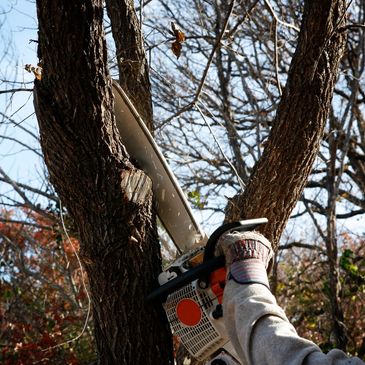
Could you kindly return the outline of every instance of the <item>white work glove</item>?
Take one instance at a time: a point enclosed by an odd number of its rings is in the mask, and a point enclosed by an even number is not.
[[[273,256],[273,251],[271,247],[271,243],[261,234],[255,231],[245,232],[234,231],[223,234],[219,239],[216,246],[215,255],[217,256],[224,255],[225,257],[228,279],[232,279],[236,282],[240,284],[259,283],[269,287],[267,272],[271,260]]]

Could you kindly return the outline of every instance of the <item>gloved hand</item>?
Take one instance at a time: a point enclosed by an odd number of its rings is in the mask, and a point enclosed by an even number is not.
[[[263,284],[269,287],[267,275],[267,270],[270,269],[269,265],[273,255],[273,251],[271,247],[271,243],[261,234],[253,231],[245,232],[234,231],[223,234],[219,239],[216,246],[215,255],[219,256],[223,254],[225,257],[228,276],[228,280],[232,279],[238,283],[242,284],[257,283]]]

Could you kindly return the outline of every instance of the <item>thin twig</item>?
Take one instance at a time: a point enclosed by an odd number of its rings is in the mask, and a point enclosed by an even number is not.
[[[310,216],[311,217],[314,224],[317,229],[317,230],[324,242],[326,241],[326,236],[322,230],[312,210],[304,197],[303,202]]]
[[[283,21],[280,19],[279,19],[271,5],[269,1],[268,0],[264,0],[264,1],[268,8],[270,12],[276,21],[277,22],[286,27],[293,29],[298,32],[300,32],[300,29],[294,25]]]
[[[43,158],[43,155],[34,148],[32,148],[28,145],[27,144],[22,142],[16,138],[11,137],[3,135],[0,135],[0,139],[7,140],[14,142],[24,147],[28,150],[34,152],[38,157]]]
[[[274,24],[274,38],[275,36],[274,43],[274,47],[275,65],[275,69],[276,79],[278,91],[280,96],[282,96],[282,91],[279,76],[279,66],[278,47],[278,22],[276,18],[275,17]]]
[[[246,12],[244,15],[229,32],[227,36],[227,38],[231,38],[237,30],[238,29],[240,25],[242,25],[247,18],[251,13],[256,6],[259,1],[260,0],[256,0]]]
[[[25,206],[29,208],[43,216],[49,219],[53,220],[54,218],[52,215],[43,210],[38,207],[28,199],[27,195],[24,192],[20,187],[17,182],[8,176],[2,168],[0,166],[0,173],[3,177],[2,180],[12,186],[15,191],[24,201]]]
[[[136,7],[136,12],[139,12],[141,7],[143,7],[149,4],[152,0],[148,0],[144,1],[141,0],[140,3],[143,3],[138,7]]]
[[[147,52],[152,50],[162,45],[170,42],[175,41],[176,37],[169,37],[155,44],[153,44],[149,45],[146,49]],[[185,36],[185,41],[187,41],[191,39],[198,40],[214,40],[215,38],[216,37],[205,35],[207,36],[203,36],[199,35],[200,36]]]
[[[17,182],[17,184],[20,188],[25,189],[32,192],[45,197],[50,200],[54,201],[58,201],[57,195],[49,194],[39,189],[33,187],[26,184],[21,183]],[[2,181],[8,183],[7,179],[4,178],[0,176],[0,181]]]
[[[301,248],[313,250],[317,250],[323,252],[323,249],[320,247],[312,244],[308,244],[300,242],[291,242],[291,243],[280,245],[278,248],[278,250],[283,250],[290,249],[295,247],[297,248]]]
[[[15,88],[17,89],[12,89],[0,90],[0,94],[10,93],[21,92],[25,91],[28,92],[33,92],[33,89],[25,88]]]
[[[359,24],[353,23],[355,24],[351,24],[338,28],[338,30],[336,31],[340,32],[340,33],[350,29],[350,30],[353,29],[353,30],[356,29],[356,30],[359,29],[365,29],[365,24]]]
[[[50,230],[54,229],[52,227],[28,222],[20,220],[16,220],[3,218],[0,217],[0,222],[7,223],[24,225],[42,229]]]
[[[18,263],[21,271],[28,276],[33,278],[43,284],[49,286],[53,289],[57,291],[65,300],[71,302],[76,309],[78,304],[70,297],[62,286],[49,280],[45,277],[41,275],[41,273],[33,271],[26,266],[25,259],[25,254],[22,249],[7,236],[0,232],[0,237],[6,241],[11,247],[14,251],[18,253],[19,260]],[[27,239],[29,240],[32,238],[28,236]]]
[[[231,4],[230,5],[227,17],[226,16],[225,22],[212,51],[209,58],[200,83],[197,90],[193,103],[194,105],[199,99],[200,95],[205,83],[207,75],[213,60],[215,54],[218,48],[219,48],[225,32],[226,32],[228,26],[229,20],[232,14],[234,8],[235,2],[235,0],[232,0]]]
[[[17,183],[6,174],[4,170],[0,167],[0,174],[2,174],[4,179],[6,183],[10,184],[13,188],[21,197],[24,200],[25,204],[31,207],[33,206],[33,205],[27,197],[25,193],[21,190]]]
[[[228,158],[224,152],[221,146],[212,129],[210,125],[206,119],[198,104],[196,104],[196,107],[203,119],[219,148],[223,156],[235,174],[238,180],[238,182],[243,192],[245,188],[245,185],[243,181],[239,175],[238,172],[235,167]]]
[[[9,123],[14,125],[14,127],[18,127],[19,128],[28,134],[32,137],[37,141],[39,141],[39,137],[35,134],[20,124],[21,123],[25,120],[32,116],[32,115],[36,113],[32,113],[27,117],[21,121],[20,122],[16,122],[15,120],[4,113],[0,111],[0,116],[5,119],[9,121]]]

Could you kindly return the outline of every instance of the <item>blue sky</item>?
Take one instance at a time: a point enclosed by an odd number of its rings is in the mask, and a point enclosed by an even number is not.
[[[0,80],[0,90],[16,88],[32,88],[34,76],[23,69],[26,64],[37,64],[36,49],[38,44],[29,40],[37,40],[36,8],[34,2],[23,0],[7,0],[0,5],[1,40],[0,45]],[[38,132],[36,120],[34,114],[32,92],[18,92],[14,93],[0,94],[0,112],[11,118],[14,123],[0,116],[0,135],[7,138],[0,138],[0,165],[12,178],[24,183],[33,183],[40,180],[42,166],[40,158],[34,153],[29,151],[11,139],[21,140],[33,148],[39,148],[37,141],[28,133],[24,132],[24,128],[37,136]],[[2,183],[0,189],[1,194],[11,189]],[[5,81],[16,81],[12,86]],[[14,124],[19,124],[19,128]]]

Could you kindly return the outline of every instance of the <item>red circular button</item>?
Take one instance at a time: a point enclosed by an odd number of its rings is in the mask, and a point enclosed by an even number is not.
[[[202,312],[198,303],[191,299],[185,299],[187,298],[183,299],[177,304],[176,311],[177,316],[181,323],[185,325],[190,327],[198,325],[201,320],[202,316]]]

